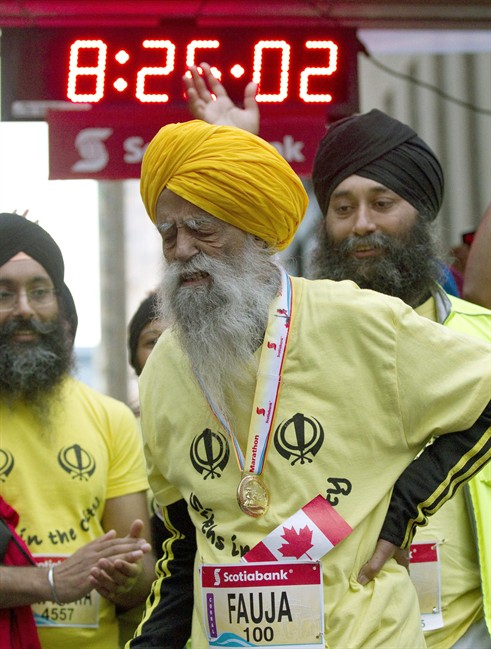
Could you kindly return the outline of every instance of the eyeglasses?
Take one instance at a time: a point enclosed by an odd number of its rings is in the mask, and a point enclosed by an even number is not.
[[[56,299],[56,289],[45,287],[40,287],[29,290],[25,290],[25,294],[28,302],[33,308],[43,308],[52,305]],[[18,302],[19,292],[8,291],[0,289],[0,312],[7,312],[13,310]]]

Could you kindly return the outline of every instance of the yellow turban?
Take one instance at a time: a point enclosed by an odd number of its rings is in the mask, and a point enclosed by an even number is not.
[[[146,211],[155,224],[156,218],[156,203],[163,189],[167,188],[212,215],[262,239],[279,251],[286,248],[291,241],[306,211],[308,198],[300,179],[273,146],[256,136],[235,127],[214,126],[200,120],[192,120],[184,123],[169,124],[163,127],[150,142],[143,158],[140,189]]]

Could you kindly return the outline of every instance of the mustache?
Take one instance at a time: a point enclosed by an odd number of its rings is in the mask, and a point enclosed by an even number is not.
[[[380,232],[375,232],[362,237],[358,236],[350,236],[340,242],[336,247],[339,252],[349,254],[363,247],[386,249],[391,249],[395,246],[392,238],[385,234]]]
[[[199,275],[208,276],[211,281],[211,285],[226,283],[235,276],[235,267],[233,263],[228,263],[224,260],[212,258],[201,252],[191,258],[185,261],[176,260],[166,265],[162,289],[164,293],[167,292],[171,295],[175,295],[180,291],[182,282],[194,275]]]
[[[176,279],[181,279],[188,275],[201,272],[210,274],[217,270],[226,266],[222,261],[212,258],[201,252],[185,261],[176,260],[167,265],[166,272]]]
[[[0,336],[9,337],[20,332],[30,332],[45,336],[53,332],[56,328],[56,322],[43,322],[33,318],[27,320],[15,318],[4,323],[0,329]]]

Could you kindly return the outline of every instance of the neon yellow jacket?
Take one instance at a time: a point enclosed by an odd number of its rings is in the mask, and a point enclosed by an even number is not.
[[[491,464],[487,464],[465,487],[465,500],[471,521],[476,544],[483,600],[484,618],[491,636]],[[456,331],[481,339],[487,342],[491,342],[491,311],[485,308],[445,293],[439,286],[430,300],[421,307],[421,315],[429,316],[428,310],[432,301],[433,319]],[[448,640],[453,644],[466,628],[462,628],[458,631],[453,631],[441,629],[425,634],[428,646],[438,648],[448,645]],[[431,518],[427,529],[429,534],[432,524]],[[445,639],[446,631],[450,632],[450,638]],[[468,620],[467,625],[473,622]],[[420,308],[415,309],[420,312]]]

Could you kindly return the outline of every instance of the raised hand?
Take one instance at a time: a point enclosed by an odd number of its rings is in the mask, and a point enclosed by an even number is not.
[[[259,133],[259,109],[255,98],[257,87],[255,83],[251,82],[247,84],[244,94],[244,109],[237,107],[229,97],[224,87],[211,71],[210,65],[201,62],[200,66],[192,66],[187,74],[182,77],[188,100],[188,108],[194,117],[215,125],[234,126],[255,134]]]

